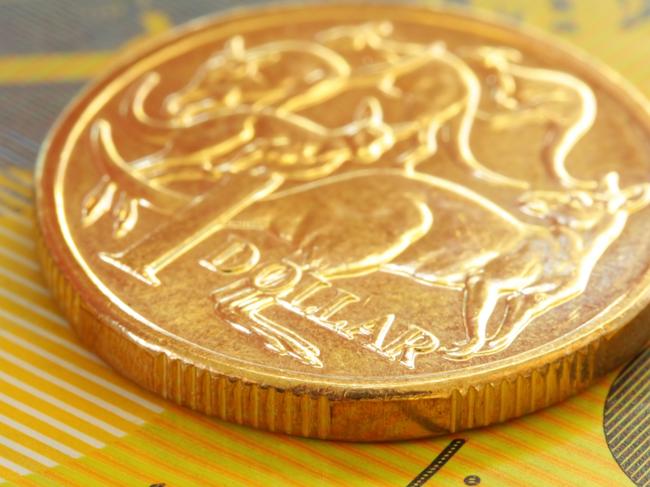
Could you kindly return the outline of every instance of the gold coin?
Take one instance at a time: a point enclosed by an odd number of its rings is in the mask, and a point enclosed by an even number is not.
[[[59,121],[40,156],[37,201],[44,268],[56,296],[82,340],[122,374],[168,399],[226,420],[278,432],[331,439],[386,440],[441,434],[503,421],[563,400],[635,354],[649,339],[650,330],[640,314],[650,299],[650,118],[647,104],[618,77],[538,35],[459,14],[405,6],[321,6],[260,9],[197,22],[124,54],[106,75],[83,92]]]

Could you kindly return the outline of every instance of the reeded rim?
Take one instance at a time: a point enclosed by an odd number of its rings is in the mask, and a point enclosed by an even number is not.
[[[529,351],[490,363],[463,368],[440,376],[402,376],[399,380],[339,378],[328,379],[318,374],[291,372],[270,366],[243,364],[233,357],[217,358],[218,352],[208,351],[156,327],[138,321],[114,304],[97,284],[100,280],[87,275],[70,248],[71,237],[62,230],[54,188],[70,143],[71,125],[76,126],[100,93],[115,80],[148,56],[187,36],[196,36],[210,28],[222,25],[234,30],[243,22],[264,17],[286,21],[286,15],[304,14],[305,6],[281,6],[242,9],[223,15],[201,18],[163,35],[128,48],[95,80],[74,99],[59,118],[40,151],[36,172],[36,200],[37,214],[44,241],[51,259],[78,294],[83,305],[95,318],[94,326],[110,327],[127,340],[155,352],[163,352],[198,368],[240,379],[280,388],[308,387],[336,397],[353,392],[370,397],[382,396],[433,395],[469,386],[503,379],[503,371],[507,370],[507,377],[516,377],[572,354],[603,337],[621,331],[650,301],[650,269],[645,273],[636,287],[569,334]],[[575,71],[597,78],[601,84],[634,114],[638,122],[650,133],[650,103],[633,87],[619,75],[575,48],[567,46],[532,28],[521,29],[490,14],[488,21],[455,9],[440,10],[427,7],[399,4],[336,3],[311,5],[332,17],[342,17],[341,10],[358,11],[370,6],[374,11],[385,10],[394,18],[423,20],[425,14],[433,25],[453,26],[460,31],[478,27],[506,42],[510,39],[527,42],[528,49],[572,61]],[[188,354],[180,343],[193,345],[192,353]]]

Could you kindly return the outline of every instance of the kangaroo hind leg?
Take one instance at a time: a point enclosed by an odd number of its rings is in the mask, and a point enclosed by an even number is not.
[[[530,325],[532,321],[554,308],[574,298],[583,291],[573,287],[566,287],[563,289],[555,290],[552,295],[544,292],[537,292],[529,294],[519,294],[518,298],[513,300],[510,304],[508,314],[499,332],[498,337],[489,341],[488,346],[482,354],[490,354],[502,351],[509,347],[520,334]]]
[[[474,275],[467,278],[465,286],[463,318],[466,332],[466,341],[457,347],[448,348],[446,354],[448,358],[461,360],[470,358],[485,346],[487,338],[488,327],[503,295],[501,287],[493,281],[487,280],[481,275]]]

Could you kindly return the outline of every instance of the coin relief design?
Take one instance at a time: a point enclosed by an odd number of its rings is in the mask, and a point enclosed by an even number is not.
[[[287,39],[249,46],[241,35],[230,38],[221,49],[202,62],[180,90],[153,94],[162,77],[156,70],[145,74],[119,101],[122,112],[114,119],[100,117],[93,122],[90,135],[101,179],[84,197],[81,212],[83,227],[105,218],[112,220],[112,237],[120,240],[133,231],[137,240],[118,252],[100,252],[102,260],[153,287],[164,285],[163,271],[208,239],[225,241],[222,251],[193,263],[232,281],[210,291],[216,315],[244,334],[258,336],[264,348],[315,367],[323,367],[320,347],[283,323],[282,314],[293,314],[310,326],[322,327],[408,368],[415,368],[417,356],[434,353],[452,361],[497,353],[507,348],[536,318],[583,293],[601,256],[622,232],[630,215],[650,202],[649,183],[620,187],[618,172],[609,172],[599,180],[582,180],[570,174],[565,161],[572,148],[593,125],[597,105],[590,87],[565,72],[527,66],[520,51],[500,46],[447,47],[441,40],[426,44],[402,40],[388,21],[334,27],[316,33],[311,40]],[[477,118],[502,130],[523,124],[550,125],[558,134],[539,157],[557,188],[540,190],[523,180],[491,170],[474,155],[470,138]],[[449,290],[463,295],[452,322],[443,325],[459,329],[456,340],[440,341],[436,322],[403,323],[395,309],[379,316],[364,294],[345,289],[347,280],[372,279],[382,272],[418,284],[427,295]],[[435,161],[444,144],[465,179],[520,190],[510,211],[464,183],[437,176]],[[161,146],[130,160],[124,157],[112,128],[124,117],[150,137],[164,138]],[[287,252],[269,260],[254,242],[274,238]],[[136,226],[143,208],[163,226],[143,235]],[[221,195],[224,175],[247,175],[228,184],[241,186],[232,200]],[[487,90],[499,112],[486,114],[479,105]],[[471,62],[490,72],[492,86],[484,87]],[[201,132],[214,123],[223,132],[200,138]],[[337,111],[335,123],[318,115],[329,109]],[[345,318],[352,306],[358,308],[354,319]],[[189,138],[196,138],[199,146],[185,144]]]
[[[289,9],[293,24],[274,14],[236,17],[232,24],[205,24],[145,55],[117,66],[114,77],[96,86],[90,99],[71,116],[60,159],[43,179],[51,178],[56,224],[72,260],[101,296],[80,296],[116,324],[139,323],[119,331],[155,353],[175,343],[191,348],[190,356],[301,381],[313,376],[345,388],[376,383],[395,391],[394,381],[439,381],[553,351],[618,325],[621,315],[631,319],[646,298],[650,249],[650,176],[647,120],[634,100],[588,65],[496,28],[474,33],[470,20],[413,9],[321,7],[323,20]]]

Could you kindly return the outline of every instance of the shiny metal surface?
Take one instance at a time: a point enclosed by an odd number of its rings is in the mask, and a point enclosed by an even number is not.
[[[642,347],[650,334],[643,318],[634,319],[648,301],[649,124],[646,103],[612,75],[547,40],[477,19],[414,7],[368,6],[315,6],[307,9],[261,10],[198,23],[120,58],[111,72],[82,95],[58,125],[42,155],[37,188],[45,267],[54,289],[80,337],[113,366],[143,386],[185,405],[233,421],[275,431],[325,438],[372,440],[418,437],[493,423],[536,410],[574,393]]]

